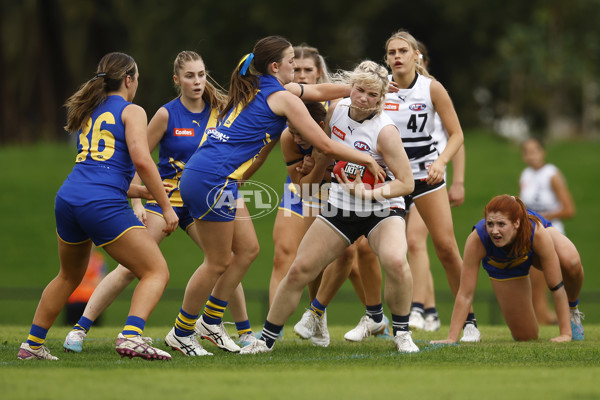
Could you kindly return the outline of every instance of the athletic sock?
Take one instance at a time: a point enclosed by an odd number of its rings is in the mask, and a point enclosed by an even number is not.
[[[48,330],[39,326],[32,324],[28,337],[26,341],[33,350],[37,350],[44,344],[48,331]]]
[[[279,326],[280,325],[275,325],[266,320],[262,332],[261,338],[266,344],[268,348],[272,348],[275,342],[283,328],[283,325]]]
[[[227,306],[228,302],[216,298],[211,295],[208,300],[204,308],[203,316],[202,317],[203,321],[210,325],[217,325],[221,323],[225,310]]]
[[[366,307],[366,314],[377,323],[381,322],[383,319],[383,307],[381,302],[380,304],[369,306],[368,304]]]
[[[195,324],[199,317],[199,314],[193,315],[187,313],[181,308],[179,313],[175,321],[175,326],[174,324],[175,332],[176,336],[184,337],[192,335],[194,332]]]
[[[146,320],[136,316],[131,315],[128,316],[124,327],[122,332],[123,336],[131,338],[137,336],[141,336],[145,327]]]
[[[579,299],[578,299],[573,302],[568,301],[570,309],[576,309],[578,307]]]
[[[393,334],[393,336],[396,336],[396,333],[400,331],[409,331],[409,314],[403,316],[392,314]]]
[[[469,313],[467,317],[464,325],[463,328],[468,324],[473,324],[476,328],[477,326],[477,324],[476,319],[474,313]]]
[[[251,334],[252,332],[251,326],[249,320],[239,322],[235,322],[236,328],[239,336],[243,335],[244,334]]]
[[[439,318],[436,307],[429,307],[431,308],[426,308],[424,311],[424,315],[426,316],[431,315],[435,318],[433,319],[439,319]]]
[[[422,315],[423,315],[425,311],[424,309],[424,305],[423,303],[413,302],[411,308],[411,312],[417,312]]]
[[[323,305],[315,298],[312,302],[309,310],[314,313],[317,317],[321,318],[325,312],[326,306],[327,305]]]
[[[87,333],[91,327],[93,323],[93,321],[83,316],[82,316],[75,325],[74,324],[73,330],[81,330]]]

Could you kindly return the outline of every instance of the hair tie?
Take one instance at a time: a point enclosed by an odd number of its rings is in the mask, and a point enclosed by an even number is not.
[[[92,78],[93,80],[97,79],[101,77],[105,77],[108,75],[104,72],[98,72],[100,73],[96,73],[94,77]]]
[[[245,76],[253,59],[254,59],[254,55],[253,53],[249,53],[246,57],[240,70],[240,74],[241,76]]]

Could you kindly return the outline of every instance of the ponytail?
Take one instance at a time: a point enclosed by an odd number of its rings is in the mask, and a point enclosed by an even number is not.
[[[99,62],[95,75],[81,86],[65,103],[67,111],[67,125],[64,127],[66,131],[71,133],[76,132],[82,129],[90,118],[92,113],[100,104],[106,100],[108,93],[119,90],[126,76],[136,77],[137,67],[133,58],[127,54],[115,52],[106,54]]]

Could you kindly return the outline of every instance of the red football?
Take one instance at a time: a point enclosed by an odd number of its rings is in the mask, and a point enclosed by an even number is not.
[[[335,165],[333,170],[333,174],[335,175],[339,182],[342,182],[341,175],[342,169],[349,181],[354,181],[357,175],[360,174],[363,183],[373,187],[375,180],[374,175],[369,171],[365,165],[344,161],[338,161]]]

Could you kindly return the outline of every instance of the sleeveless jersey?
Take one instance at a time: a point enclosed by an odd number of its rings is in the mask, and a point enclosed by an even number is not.
[[[432,135],[435,129],[435,117],[436,113],[431,99],[430,90],[432,79],[419,75],[414,85],[407,89],[401,89],[396,93],[386,93],[384,111],[392,120],[400,131],[403,143],[409,159],[415,180],[427,179],[427,167],[439,157]]]
[[[171,184],[174,188],[168,193],[172,207],[183,207],[183,203],[179,188],[179,182],[184,167],[206,136],[205,131],[215,128],[219,111],[215,108],[212,108],[207,104],[201,113],[193,113],[182,104],[180,96],[163,106],[169,113],[167,128],[159,144],[159,156],[158,169],[163,181]]]
[[[101,200],[112,199],[124,199],[135,171],[127,146],[125,132],[125,125],[122,120],[122,113],[124,108],[131,103],[117,95],[110,96],[93,111],[91,116],[83,129],[78,132],[77,139],[77,146],[78,152],[75,166],[57,193],[62,199],[73,205],[83,205]]]
[[[552,187],[551,182],[552,177],[558,173],[558,168],[551,164],[546,164],[537,170],[530,167],[526,168],[521,174],[520,179],[520,192],[519,196],[528,208],[539,213],[544,212],[552,212],[561,208],[561,204],[556,195]],[[552,225],[564,234],[564,228],[563,223],[558,219],[551,219]]]
[[[383,157],[377,150],[377,142],[379,134],[385,126],[394,125],[393,121],[384,113],[361,122],[354,121],[349,115],[350,98],[345,98],[339,101],[330,119],[331,138],[348,146],[371,155],[375,160],[385,171],[387,176],[393,179],[393,175],[384,162]],[[332,182],[328,200],[335,208],[356,211],[377,211],[392,207],[404,208],[404,199],[401,197],[379,201],[361,200],[344,191],[338,183]]]
[[[237,106],[231,109],[225,119],[214,129],[207,129],[205,141],[187,163],[186,168],[234,179],[240,179],[256,158],[262,147],[281,134],[285,126],[286,118],[275,114],[270,108],[267,103],[268,96],[275,92],[286,90],[276,78],[270,75],[260,75],[259,80],[259,86],[255,98],[244,108]]]
[[[485,219],[482,219],[474,226],[486,251],[486,255],[482,260],[482,266],[488,273],[491,279],[502,280],[519,278],[528,276],[530,267],[532,266],[533,258],[533,243],[536,224],[529,220],[532,225],[531,242],[531,248],[528,254],[518,257],[511,256],[505,249],[495,246],[491,240],[488,234],[485,223]]]

